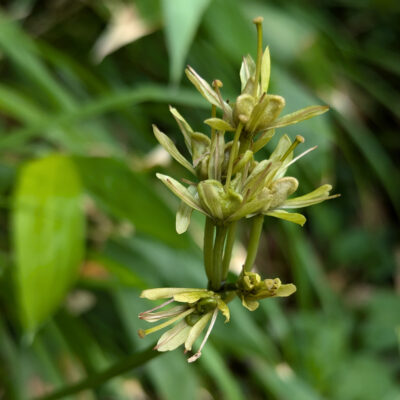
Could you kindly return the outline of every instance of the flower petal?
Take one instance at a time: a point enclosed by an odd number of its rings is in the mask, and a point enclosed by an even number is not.
[[[240,73],[241,87],[242,93],[250,77],[254,76],[255,74],[256,67],[255,63],[253,59],[250,55],[246,55],[248,56],[243,57],[243,61],[241,65]]]
[[[173,296],[175,301],[179,302],[190,303],[194,303],[200,299],[212,296],[214,293],[205,289],[198,289],[194,291],[191,291],[190,289],[185,292],[181,292],[176,294]]]
[[[158,341],[155,349],[161,352],[170,351],[174,350],[185,342],[190,331],[191,327],[185,321],[181,321],[181,322],[171,329],[163,334]]]
[[[218,298],[217,307],[221,312],[224,315],[225,319],[225,323],[229,322],[230,318],[230,313],[229,309],[227,305],[223,300],[219,299]]]
[[[170,106],[169,109],[171,113],[175,119],[184,137],[185,143],[187,148],[191,155],[192,152],[191,145],[191,139],[193,132],[192,128],[190,126],[187,122],[178,111],[174,107]]]
[[[224,131],[235,131],[235,128],[230,125],[229,123],[222,119],[218,118],[209,118],[204,121],[204,123],[217,130]]]
[[[261,89],[264,94],[268,91],[268,87],[269,85],[271,68],[270,57],[269,47],[267,46],[264,52],[262,57],[261,70]]]
[[[191,194],[189,190],[177,181],[169,176],[158,173],[156,175],[158,179],[159,179],[176,195],[183,201],[191,207],[201,212],[206,215],[208,215],[201,207],[197,202],[193,195]]]
[[[259,306],[259,302],[256,300],[252,300],[245,298],[247,297],[242,296],[242,305],[250,311],[255,311]]]
[[[185,348],[188,352],[189,351],[191,350],[194,343],[201,333],[206,326],[212,315],[212,312],[209,312],[201,317],[190,330],[190,331],[187,338],[185,342]]]
[[[309,106],[294,112],[286,115],[276,120],[269,125],[268,129],[274,128],[278,128],[298,123],[322,114],[329,110],[329,106]]]
[[[185,292],[195,292],[197,291],[202,292],[207,291],[206,289],[194,288],[176,288],[170,287],[172,288],[161,288],[147,289],[142,291],[140,295],[141,298],[145,298],[151,300],[155,300],[169,298],[174,297],[174,295]]]
[[[306,219],[302,214],[296,213],[290,213],[283,210],[275,210],[273,211],[268,211],[268,212],[264,214],[266,215],[286,220],[300,225],[303,226],[306,221]]]
[[[326,200],[338,197],[341,195],[335,195],[329,196],[330,189],[331,191],[333,186],[326,184],[321,186],[313,191],[307,194],[290,199],[286,200],[286,201],[282,207],[286,209],[289,208],[296,208],[305,207],[320,203]]]
[[[176,217],[176,230],[178,234],[182,234],[187,231],[188,228],[190,224],[191,219],[191,215],[193,211],[193,208],[188,205],[184,202],[182,201],[177,212]]]
[[[172,140],[166,135],[158,129],[156,125],[153,125],[153,131],[155,136],[159,142],[170,155],[179,163],[195,175],[197,175],[193,167],[190,163],[179,151],[176,147]]]
[[[207,101],[216,106],[221,108],[221,104],[217,94],[208,83],[208,82],[203,79],[192,67],[188,66],[185,70],[186,75],[191,82]]]
[[[282,284],[277,291],[274,297],[287,297],[294,293],[297,289],[295,285],[293,284]]]

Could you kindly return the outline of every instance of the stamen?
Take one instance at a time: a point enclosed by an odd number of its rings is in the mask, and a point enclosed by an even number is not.
[[[257,55],[256,68],[255,83],[253,93],[253,97],[257,97],[261,70],[262,56],[262,25],[263,19],[262,17],[258,17],[253,20],[253,22],[256,26],[257,32]]]
[[[164,328],[164,327],[168,326],[192,313],[196,309],[192,308],[191,308],[186,311],[175,317],[170,319],[167,321],[161,324],[146,330],[140,329],[138,332],[139,336],[142,338],[147,335],[149,334],[157,331]]]
[[[185,306],[177,306],[165,311],[154,312],[140,315],[139,318],[151,323],[159,321],[159,320],[173,317],[185,311],[188,308]]]
[[[212,85],[217,95],[220,102],[223,113],[224,118],[226,118],[226,111],[225,106],[220,90],[223,86],[223,83],[219,80],[217,79],[212,82]]]
[[[288,167],[307,154],[312,151],[316,149],[319,146],[315,146],[305,151],[296,157],[291,161],[287,164],[287,168]]]
[[[139,314],[139,318],[142,319],[142,315],[143,317],[144,315],[152,312],[164,307],[174,301],[173,297],[172,299],[169,300],[163,303],[162,304],[151,309],[143,312]]]
[[[201,351],[208,339],[209,335],[210,335],[214,325],[215,324],[218,313],[218,308],[216,308],[213,313],[211,321],[205,336],[200,346],[198,351],[191,357],[187,360],[190,364],[191,363],[197,360],[201,355]]]
[[[289,148],[280,160],[282,162],[287,158],[292,151],[296,148],[298,144],[303,143],[304,143],[305,140],[303,136],[299,135],[297,135],[294,142],[293,142]]]

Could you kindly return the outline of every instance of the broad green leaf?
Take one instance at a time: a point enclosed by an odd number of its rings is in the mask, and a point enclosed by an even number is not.
[[[197,175],[194,169],[190,163],[179,151],[176,147],[172,140],[166,135],[158,129],[156,125],[153,125],[153,130],[154,134],[159,142],[170,155],[179,163],[187,169],[194,175]]]
[[[162,8],[164,20],[167,46],[170,58],[170,77],[172,82],[178,83],[181,77],[187,54],[201,20],[203,14],[211,0],[198,0],[194,1],[180,0],[162,0]]]
[[[33,161],[23,166],[20,172],[15,190],[14,207],[12,214],[12,237],[15,256],[15,280],[22,324],[26,332],[34,332],[56,309],[75,279],[82,259],[84,246],[84,217],[81,200],[82,190],[80,179],[72,162],[69,158],[59,155],[52,155],[45,158]]]
[[[133,172],[123,163],[117,160],[109,158],[103,158],[75,157],[75,161],[82,177],[83,183],[86,189],[100,206],[117,218],[127,220],[132,223],[137,231],[154,237],[176,247],[181,247],[187,245],[185,238],[181,238],[174,232],[174,214],[166,205],[145,179],[143,174]]]

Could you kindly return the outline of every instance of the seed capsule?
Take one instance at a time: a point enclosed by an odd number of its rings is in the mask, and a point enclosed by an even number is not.
[[[198,312],[203,313],[203,314],[208,312],[211,311],[216,308],[217,304],[217,303],[216,299],[212,298],[204,298],[199,301],[196,306]]]
[[[194,312],[186,316],[185,319],[186,323],[190,326],[194,326],[199,320],[201,317],[202,316],[198,313]]]

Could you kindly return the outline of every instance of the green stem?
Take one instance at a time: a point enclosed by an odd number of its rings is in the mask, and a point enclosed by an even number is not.
[[[216,235],[214,244],[213,255],[213,266],[212,273],[211,286],[212,290],[219,290],[221,286],[222,276],[222,258],[224,246],[225,239],[227,231],[227,226],[221,226],[216,226]]]
[[[227,237],[224,254],[222,266],[222,280],[225,280],[227,276],[231,259],[233,247],[235,240],[237,225],[237,220],[229,225],[228,230]]]
[[[250,271],[252,268],[256,257],[263,225],[264,215],[260,214],[252,218],[253,222],[248,245],[247,250],[247,255],[244,267],[244,271]]]
[[[203,250],[204,258],[204,264],[207,277],[209,281],[211,281],[213,266],[213,252],[214,230],[214,224],[211,218],[207,217],[206,218],[204,234]]]
[[[228,189],[230,184],[233,167],[234,160],[236,157],[238,141],[243,127],[243,123],[239,121],[234,137],[230,153],[227,172],[225,187],[225,189]]]
[[[120,375],[144,364],[163,353],[161,353],[153,350],[154,344],[145,350],[131,355],[121,360],[104,371],[90,376],[74,384],[67,386],[47,395],[38,398],[35,400],[53,400],[58,399],[75,394],[83,390],[99,386],[108,380]]]

